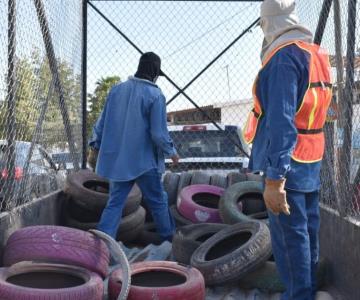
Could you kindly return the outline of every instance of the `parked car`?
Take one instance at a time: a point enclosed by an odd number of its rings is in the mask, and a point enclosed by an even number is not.
[[[243,168],[247,168],[249,160],[239,148],[240,147],[248,154],[250,153],[248,145],[245,142],[241,130],[238,126],[224,125],[219,125],[222,130],[217,129],[214,124],[197,124],[195,125],[172,125],[168,126],[170,136],[171,136],[180,157],[180,162],[177,167],[170,169],[173,171],[180,171],[201,169],[212,170],[216,169],[227,170],[234,170],[238,171]],[[171,165],[171,159],[166,159],[165,163],[168,169]]]
[[[15,171],[13,187],[13,196],[24,200],[42,196],[57,189],[63,179],[63,176],[59,174],[58,170],[50,155],[47,152],[41,145],[35,143],[29,163],[28,170],[26,176],[24,173],[25,164],[30,150],[31,143],[23,141],[15,141]],[[0,199],[4,198],[4,186],[9,178],[6,161],[8,156],[8,145],[6,140],[0,140]],[[21,193],[21,186],[25,184],[22,195]]]

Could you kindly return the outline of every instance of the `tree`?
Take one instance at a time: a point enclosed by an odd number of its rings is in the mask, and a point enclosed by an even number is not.
[[[88,137],[90,138],[92,133],[92,129],[101,112],[103,108],[108,94],[110,90],[116,83],[120,82],[120,76],[109,76],[105,78],[102,78],[96,82],[96,87],[93,94],[88,95],[88,100],[91,104],[91,108],[88,113],[87,122],[87,127]]]
[[[45,102],[52,79],[52,76],[47,58],[40,55],[39,51],[35,51],[28,57],[16,58],[16,64],[15,68],[16,76],[16,107],[15,111],[16,127],[16,140],[31,141],[33,136],[34,130],[39,117],[42,106]],[[71,127],[81,126],[81,92],[80,77],[67,62],[58,59],[58,70],[63,88],[65,101],[67,105],[70,123]],[[64,126],[59,107],[59,94],[53,89],[49,99],[42,129],[46,133],[41,136],[43,142],[49,146],[62,144],[64,147],[67,141],[64,131]],[[5,125],[8,118],[7,106],[4,100],[0,108],[0,115],[1,119],[0,130],[0,138],[6,138]]]

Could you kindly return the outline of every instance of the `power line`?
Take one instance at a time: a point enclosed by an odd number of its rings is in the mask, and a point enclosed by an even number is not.
[[[222,22],[218,24],[214,27],[204,32],[204,33],[190,41],[186,44],[182,46],[175,50],[167,56],[164,57],[163,60],[170,58],[172,56],[177,53],[186,48],[192,44],[198,41],[210,33],[214,31],[218,28],[231,20],[252,6],[254,5],[252,3],[249,5],[235,14],[228,18],[223,20]]]

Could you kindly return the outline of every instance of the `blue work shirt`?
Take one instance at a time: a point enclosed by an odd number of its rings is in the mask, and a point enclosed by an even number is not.
[[[97,162],[96,171],[99,175],[114,181],[129,181],[134,179],[146,172],[155,168],[161,173],[165,171],[164,157],[170,157],[177,154],[167,129],[167,125],[166,104],[164,95],[157,85],[150,81],[130,76],[129,80],[114,86],[109,93],[103,110],[93,129],[93,137],[89,145],[95,148],[100,149]]]
[[[300,163],[293,160],[291,156],[295,146],[297,137],[297,130],[294,123],[296,111],[300,106],[303,98],[308,87],[309,79],[309,68],[310,54],[300,48],[294,44],[281,48],[259,72],[256,93],[264,113],[259,122],[256,134],[253,143],[251,156],[249,164],[249,168],[254,171],[263,171],[267,178],[274,179],[286,178],[286,184],[284,188],[302,192],[311,192],[319,189],[320,183],[320,174],[321,162],[309,163]]]

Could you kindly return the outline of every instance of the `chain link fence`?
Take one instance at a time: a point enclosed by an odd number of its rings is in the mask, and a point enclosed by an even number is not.
[[[23,0],[8,0],[0,2],[0,54],[1,60],[0,69],[0,211],[9,210],[36,197],[40,197],[62,187],[66,174],[65,165],[69,169],[77,168],[82,146],[81,125],[81,46],[82,18],[81,1]],[[66,162],[62,159],[67,156]]]
[[[240,148],[244,148],[242,143],[240,130],[244,127],[249,111],[252,107],[252,84],[261,65],[260,56],[263,35],[260,27],[256,26],[261,2],[254,1],[102,1],[90,0],[88,4],[88,70],[87,85],[90,97],[88,133],[103,106],[108,89],[118,81],[124,81],[135,72],[141,52],[154,51],[162,57],[162,69],[168,77],[160,77],[158,82],[168,101],[168,117],[170,133],[182,158],[179,170],[196,169],[239,169],[246,166],[248,160]],[[360,194],[357,189],[359,180],[360,145],[359,106],[360,71],[359,22],[355,16],[360,14],[359,5],[354,1],[313,1],[297,0],[297,10],[301,21],[311,29],[316,38],[330,52],[334,86],[333,101],[331,107],[334,117],[326,126],[325,131],[327,139],[326,152],[321,174],[322,188],[322,201],[344,214],[356,216],[360,214]],[[213,124],[219,124],[221,130]]]
[[[252,105],[252,84],[261,65],[260,54],[263,36],[257,23],[261,1],[105,1],[87,0],[87,27],[87,71],[88,112],[86,132],[90,135],[92,127],[103,107],[106,96],[111,86],[135,73],[141,52],[154,51],[162,57],[162,69],[166,75],[157,81],[167,99],[169,129],[183,162],[177,171],[192,169],[238,170],[247,166],[250,150],[243,142],[241,133]],[[83,140],[81,95],[82,91],[82,1],[22,0],[7,0],[0,3],[0,20],[3,25],[0,30],[0,128],[1,210],[8,210],[35,197],[59,188],[67,171],[78,168],[82,157]],[[334,82],[332,107],[335,117],[325,128],[327,139],[326,153],[322,169],[322,201],[336,209],[343,215],[360,216],[359,168],[360,164],[360,78],[359,3],[355,0],[297,1],[297,8],[301,21],[314,31],[317,41],[330,51]]]

